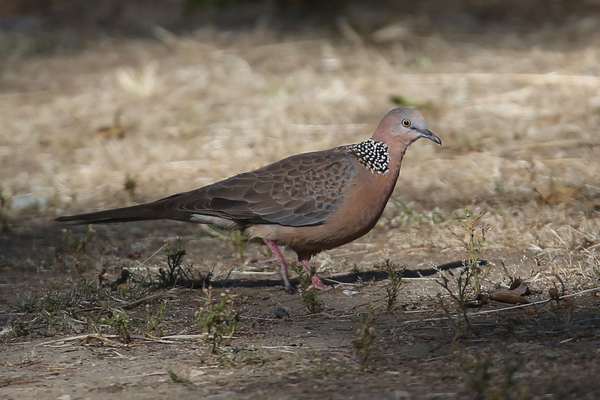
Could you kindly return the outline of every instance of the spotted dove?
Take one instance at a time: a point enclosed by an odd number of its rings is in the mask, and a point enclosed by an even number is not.
[[[428,129],[422,115],[416,110],[409,108],[395,108],[385,115],[371,138],[359,143],[291,156],[253,171],[243,173],[198,189],[174,195],[149,203],[128,207],[56,218],[57,221],[68,221],[76,223],[105,223],[165,219],[210,224],[226,229],[239,229],[249,238],[261,238],[271,250],[274,258],[280,262],[280,271],[287,290],[291,290],[288,265],[277,245],[285,246],[296,252],[300,262],[310,276],[310,258],[319,252],[349,243],[370,231],[379,219],[394,188],[399,175],[402,159],[409,145],[420,138],[426,138],[440,145],[442,141]],[[312,277],[312,288],[329,289],[315,273]]]

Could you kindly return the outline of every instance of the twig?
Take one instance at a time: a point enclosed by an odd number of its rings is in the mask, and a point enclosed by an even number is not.
[[[45,346],[49,346],[54,343],[63,342],[75,341],[84,339],[87,340],[91,339],[95,339],[109,343],[112,345],[123,347],[128,346],[126,345],[109,339],[109,337],[114,338],[120,337],[117,335],[112,335],[106,336],[98,334],[85,334],[81,335],[77,335],[64,338],[56,339],[45,342],[39,344]]]
[[[527,307],[531,306],[544,305],[550,302],[555,299],[548,299],[535,302],[505,307],[497,309],[487,310],[477,312],[469,315],[474,317],[476,316],[494,313],[506,311],[521,308]],[[599,291],[600,287],[593,288],[566,295],[560,296],[557,300],[564,299],[562,298],[572,297],[595,291]],[[437,321],[442,320],[447,318],[445,317],[440,317],[436,318],[430,318],[418,320],[405,321],[401,324],[406,325],[411,323],[420,322],[426,322]]]
[[[153,300],[157,298],[161,298],[163,295],[163,293],[156,293],[158,294],[151,295],[134,301],[123,305],[122,304],[121,308],[128,309],[135,307],[135,306],[148,301]]]
[[[156,251],[144,260],[138,264],[138,267],[144,266],[144,264],[154,257],[156,255],[162,250],[164,249],[164,246],[162,244]]]
[[[202,333],[204,334],[188,334],[174,335],[164,336],[160,338],[162,339],[174,339],[178,340],[195,339],[204,339],[209,335]]]

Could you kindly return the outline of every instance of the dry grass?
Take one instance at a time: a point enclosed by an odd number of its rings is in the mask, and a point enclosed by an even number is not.
[[[600,140],[598,135],[600,79],[589,73],[598,70],[599,48],[594,41],[557,50],[543,29],[538,35],[539,44],[533,49],[515,41],[514,36],[486,36],[466,42],[433,33],[427,36],[406,36],[390,44],[376,46],[340,38],[277,37],[268,33],[223,36],[207,28],[183,38],[158,29],[159,42],[137,41],[108,42],[77,54],[16,58],[7,63],[2,79],[12,89],[0,95],[1,180],[3,196],[13,201],[9,215],[17,217],[28,204],[39,203],[39,212],[50,217],[57,214],[131,204],[131,197],[123,187],[129,176],[136,180],[135,201],[148,201],[175,192],[188,190],[276,160],[290,154],[326,148],[367,138],[382,115],[391,108],[390,95],[401,95],[422,106],[431,129],[443,139],[443,148],[419,141],[406,155],[395,198],[420,213],[437,211],[448,218],[468,206],[473,212],[487,212],[485,219],[491,227],[488,248],[534,249],[563,248],[568,250],[590,237],[597,244],[599,228],[597,210],[600,193]],[[441,249],[456,245],[440,223],[427,228],[407,226],[408,235],[390,235],[389,243],[408,248],[434,244]],[[574,194],[549,205],[541,203],[534,188],[554,182],[576,188]],[[123,140],[96,134],[99,129],[111,125],[119,112]],[[385,216],[394,217],[396,212],[388,210]]]
[[[180,191],[189,190],[299,152],[322,149],[368,138],[397,95],[417,105],[444,144],[442,148],[420,140],[407,151],[396,192],[374,232],[348,245],[317,256],[314,264],[324,277],[356,270],[371,271],[385,260],[416,270],[465,256],[460,241],[449,233],[470,212],[488,227],[482,258],[495,260],[496,266],[486,285],[509,284],[509,277],[527,279],[536,299],[547,299],[553,287],[581,298],[600,284],[600,77],[600,29],[584,17],[523,34],[496,26],[475,36],[453,31],[415,29],[407,19],[374,37],[359,34],[342,21],[338,34],[291,34],[259,29],[253,32],[222,32],[206,28],[182,37],[157,29],[158,41],[108,39],[81,51],[29,57],[14,55],[5,59],[0,80],[0,196],[9,201],[0,214],[8,217],[6,243],[26,232],[33,238],[58,215],[148,201]],[[440,289],[429,279],[403,279],[402,308],[398,315],[377,314],[378,338],[373,351],[394,354],[404,361],[418,329],[428,332],[423,320],[428,314],[443,322],[435,298]],[[122,263],[120,256],[100,249],[126,248],[142,269],[161,262],[157,258],[147,261],[172,231],[145,230],[141,228],[99,228],[90,257],[97,266],[106,257],[114,268]],[[215,279],[262,267],[241,265],[235,249],[228,241],[198,237],[195,227],[184,240],[191,260],[215,273]],[[282,328],[278,338],[288,337],[291,326],[304,333],[303,325],[265,318],[267,311],[251,308],[272,298],[274,309],[281,294],[257,294],[250,288],[244,316],[248,322],[255,311],[258,323],[240,330],[241,341],[265,340],[272,327]],[[326,315],[349,332],[355,332],[347,313],[363,312],[374,298],[346,300],[338,290],[327,293],[325,305],[337,304],[338,316]],[[539,309],[557,314],[546,327],[569,321],[574,310],[556,302],[556,308]],[[440,354],[424,345],[445,336],[438,324],[431,338],[422,339],[420,357]],[[18,254],[18,265],[39,267],[41,257]],[[335,368],[335,337],[322,334],[319,340],[331,340],[326,348]],[[533,337],[538,325],[526,322],[519,334]],[[369,296],[385,294],[380,286],[360,286]],[[589,316],[593,314],[590,297],[580,301]],[[57,243],[50,244],[33,241],[32,248],[43,250]],[[513,330],[512,316],[498,317]],[[504,341],[503,333],[495,332],[489,340]],[[407,310],[418,304],[414,321]],[[542,351],[526,349],[537,357],[546,357]],[[374,44],[387,34],[396,39]],[[476,325],[488,314],[473,315]],[[571,375],[566,366],[558,372],[564,377]],[[423,370],[437,366],[418,361]],[[257,247],[250,247],[247,253],[257,255]],[[399,315],[405,320],[397,331]],[[487,320],[490,331],[498,325]],[[301,306],[292,313],[298,320]],[[497,358],[493,345],[487,351]]]

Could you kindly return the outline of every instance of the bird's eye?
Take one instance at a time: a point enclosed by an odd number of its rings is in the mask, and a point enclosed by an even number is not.
[[[405,127],[409,127],[411,125],[411,121],[410,120],[405,118],[405,119],[402,120],[402,125]]]

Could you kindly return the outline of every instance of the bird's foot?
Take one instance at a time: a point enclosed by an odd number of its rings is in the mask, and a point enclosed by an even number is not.
[[[264,263],[274,261],[279,261],[280,265],[280,271],[287,293],[293,293],[293,289],[289,277],[289,266],[285,260],[281,251],[277,245],[272,241],[267,239],[263,239],[265,243],[270,249],[272,253],[272,257],[256,260],[252,260],[252,262]],[[301,263],[306,272],[311,278],[312,283],[307,289],[312,289],[325,291],[331,289],[332,287],[323,283],[319,276],[311,273],[311,267],[308,260],[300,260]]]
[[[320,290],[324,291],[332,289],[332,286],[324,284],[320,278],[317,274],[315,274],[311,276],[312,285],[309,285],[308,289],[313,289]]]
[[[256,262],[262,262],[279,261],[280,265],[280,272],[282,279],[284,282],[285,288],[288,293],[293,293],[293,288],[290,281],[289,276],[289,266],[285,260],[281,251],[277,245],[272,241],[267,239],[263,239],[266,245],[268,246],[272,253],[272,257],[266,259],[258,260]]]
[[[312,271],[313,271],[308,260],[300,260],[301,263],[306,272],[311,278],[312,284],[307,288],[310,289],[323,290],[323,291],[331,289],[332,287],[323,283],[319,276],[315,273],[313,275]]]

